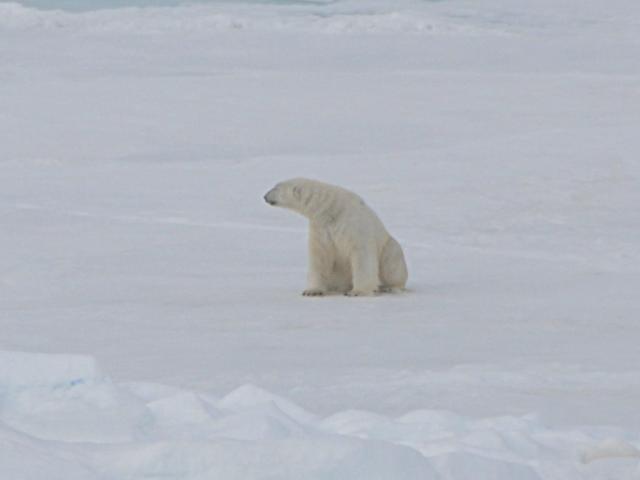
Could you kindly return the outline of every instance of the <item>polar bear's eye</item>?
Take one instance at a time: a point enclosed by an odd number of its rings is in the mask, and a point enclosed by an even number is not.
[[[299,186],[294,186],[293,189],[293,196],[298,199],[300,199],[301,194],[301,190]]]

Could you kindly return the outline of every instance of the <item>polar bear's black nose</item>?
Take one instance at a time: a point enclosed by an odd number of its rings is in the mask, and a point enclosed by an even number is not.
[[[266,202],[271,205],[275,205],[275,201],[271,200],[268,198],[268,194],[265,194],[264,197],[263,197]]]

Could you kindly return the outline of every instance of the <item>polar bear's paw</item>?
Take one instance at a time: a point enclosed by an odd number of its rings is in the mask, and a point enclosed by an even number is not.
[[[376,289],[376,293],[395,293],[396,290],[392,287],[388,286],[379,286],[377,290]]]
[[[396,286],[380,286],[376,291],[376,293],[387,293],[396,294],[401,293],[406,291],[406,289],[402,287]]]
[[[323,290],[319,289],[307,289],[302,292],[303,297],[304,296],[323,296],[327,293]]]
[[[351,297],[360,296],[371,296],[375,294],[377,292],[372,291],[354,290],[350,290],[343,295]]]

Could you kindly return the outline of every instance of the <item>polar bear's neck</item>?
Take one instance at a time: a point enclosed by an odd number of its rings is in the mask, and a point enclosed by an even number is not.
[[[297,211],[312,221],[317,224],[327,224],[335,222],[341,215],[346,207],[351,203],[356,196],[342,189],[330,186],[323,185],[322,188],[312,188],[303,195]]]

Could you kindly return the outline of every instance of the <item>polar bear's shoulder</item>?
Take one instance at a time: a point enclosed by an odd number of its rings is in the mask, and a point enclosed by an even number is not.
[[[364,203],[361,197],[352,191],[340,186],[306,178],[296,178],[288,181],[304,189],[324,194],[335,197],[338,197]]]

